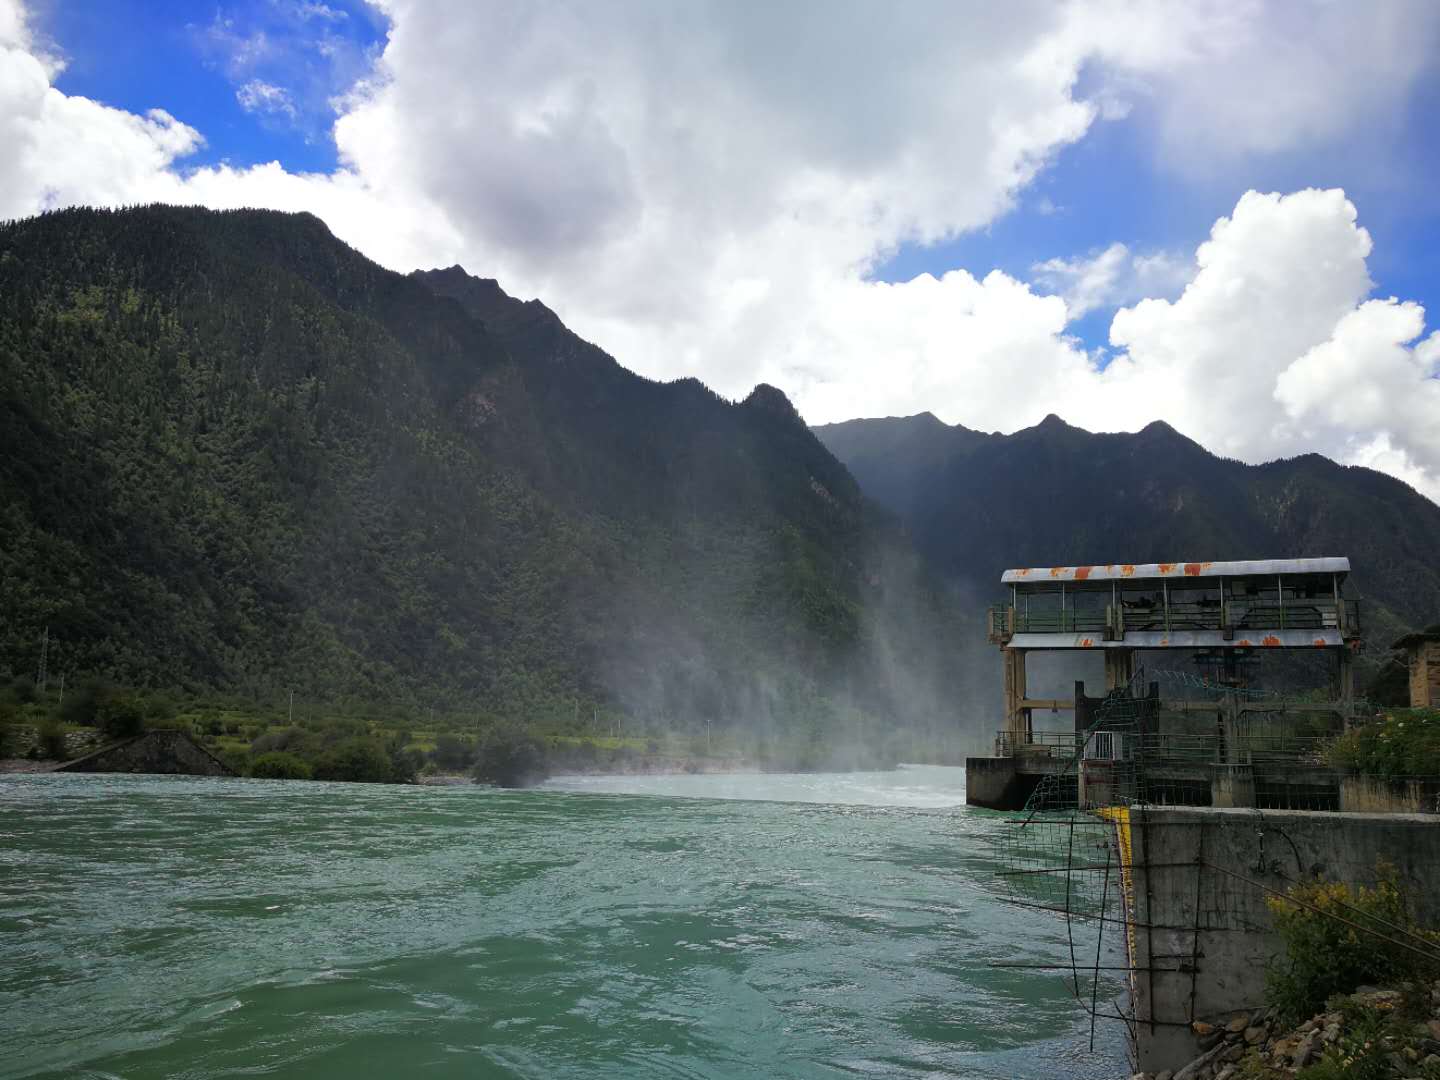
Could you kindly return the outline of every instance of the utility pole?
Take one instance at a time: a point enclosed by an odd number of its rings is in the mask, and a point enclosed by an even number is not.
[[[289,691],[289,699],[288,722],[289,726],[293,726],[293,714],[294,692],[292,687]]]
[[[42,640],[37,681],[39,691],[43,694],[46,688],[49,639],[47,624],[42,634]]]

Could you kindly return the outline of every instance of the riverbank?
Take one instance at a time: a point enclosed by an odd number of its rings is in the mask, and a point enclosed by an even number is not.
[[[1435,1080],[1440,1077],[1440,981],[1388,989],[1364,988],[1350,995],[1332,999],[1327,1010],[1293,1028],[1280,1022],[1271,1008],[1236,1017],[1225,1026],[1195,1024],[1204,1051],[1195,1059],[1178,1070],[1135,1074],[1131,1080],[1337,1080],[1348,1077]]]

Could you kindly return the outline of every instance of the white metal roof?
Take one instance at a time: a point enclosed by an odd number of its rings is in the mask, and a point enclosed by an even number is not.
[[[1231,561],[1181,562],[1148,564],[1115,564],[1009,569],[1002,574],[1002,583],[1042,583],[1046,581],[1096,581],[1161,579],[1191,577],[1231,577],[1291,574],[1347,574],[1350,569],[1348,558],[1342,557]]]

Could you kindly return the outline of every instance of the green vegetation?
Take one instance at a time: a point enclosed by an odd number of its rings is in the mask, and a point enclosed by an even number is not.
[[[66,749],[65,728],[57,721],[52,719],[44,721],[38,728],[38,746],[40,757],[51,760],[62,761],[69,756]]]
[[[312,778],[313,771],[310,765],[297,755],[281,751],[271,751],[256,756],[250,764],[250,775],[258,778],[296,780],[307,780]]]
[[[542,304],[520,302],[458,269],[404,278],[366,261],[309,216],[148,206],[124,211],[66,210],[0,227],[0,681],[36,672],[39,643],[48,631],[50,672],[66,674],[65,723],[133,731],[134,709],[108,702],[116,685],[142,700],[141,723],[154,723],[150,703],[224,700],[260,731],[212,730],[210,713],[193,725],[238,761],[295,696],[327,716],[368,716],[367,728],[479,732],[514,723],[539,736],[592,738],[617,729],[647,738],[801,741],[824,751],[838,730],[865,746],[902,730],[933,742],[954,729],[965,672],[956,664],[972,613],[928,578],[896,524],[871,506],[778,390],[762,386],[742,402],[726,401],[691,379],[663,385],[638,377],[568,331]],[[377,774],[372,755],[357,751],[326,769]],[[327,746],[303,755],[318,775]],[[385,744],[395,775],[409,767]]]
[[[1326,760],[1332,766],[1386,778],[1423,777],[1440,776],[1440,709],[1396,709],[1367,724],[1346,731],[1327,747]]]
[[[1267,999],[1286,1019],[1297,1022],[1320,1010],[1332,996],[1351,993],[1359,986],[1440,977],[1440,965],[1430,958],[1440,956],[1440,933],[1416,926],[1392,868],[1381,867],[1374,887],[1315,881],[1292,886],[1285,896],[1266,899],[1285,952],[1267,971]]]
[[[525,787],[539,782],[548,776],[549,768],[544,747],[538,738],[515,725],[493,728],[480,742],[473,777],[478,781],[504,787]]]

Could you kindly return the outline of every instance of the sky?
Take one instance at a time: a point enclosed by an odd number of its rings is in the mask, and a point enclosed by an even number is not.
[[[782,388],[811,423],[929,411],[947,422],[1009,433],[1054,413],[1089,430],[1132,431],[1161,418],[1214,452],[1253,463],[1312,452],[1384,470],[1440,501],[1440,7],[1431,0],[1153,3],[1089,0],[1068,2],[624,0],[553,3],[546,0],[259,0],[201,5],[170,0],[0,0],[0,219],[67,205],[161,201],[315,212],[343,240],[396,271],[460,264],[523,298],[537,297],[629,368],[660,380],[694,376],[735,399],[762,381]]]

